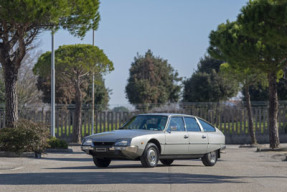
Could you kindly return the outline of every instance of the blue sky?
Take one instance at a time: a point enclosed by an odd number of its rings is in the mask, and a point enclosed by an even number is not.
[[[154,0],[102,0],[100,7],[101,20],[99,25],[99,29],[95,32],[95,45],[103,49],[106,55],[113,61],[115,70],[105,76],[106,81],[106,86],[112,90],[112,95],[109,103],[111,107],[120,106],[128,106],[128,101],[125,94],[125,88],[129,74],[129,69],[137,53],[143,55],[150,48],[155,56],[159,56],[167,60],[179,74],[179,76],[189,78],[196,69],[200,58],[203,57],[209,44],[208,38],[210,31],[216,29],[219,24],[229,20],[234,21],[242,8],[249,0]],[[55,35],[55,48],[64,44],[92,44],[92,31],[88,32],[83,40],[74,37],[65,31],[58,31]],[[39,44],[38,49],[43,52],[51,50],[51,36],[50,32],[45,32],[38,36]]]

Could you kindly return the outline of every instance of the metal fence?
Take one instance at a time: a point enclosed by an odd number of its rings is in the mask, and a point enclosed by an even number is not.
[[[192,103],[186,104],[175,104],[163,107],[154,107],[148,112],[161,112],[178,113],[194,115],[198,116],[210,122],[222,131],[226,136],[226,143],[249,143],[250,139],[248,131],[248,122],[247,111],[242,103],[240,104],[232,105],[224,103]],[[141,111],[127,112],[102,111],[102,112],[95,112],[95,118],[94,133],[116,130],[126,121],[135,114],[142,113]],[[73,132],[74,112],[74,108],[70,106],[69,107],[61,106],[56,109],[56,128],[55,133],[56,137],[63,139],[69,142],[71,140]],[[257,139],[259,143],[268,143],[268,107],[265,105],[253,105],[253,116]],[[28,119],[39,122],[42,122],[49,125],[50,123],[50,111],[44,108],[29,108],[21,110],[19,113],[20,118]],[[278,118],[278,125],[281,142],[287,142],[287,104],[281,104],[279,109]],[[91,109],[87,108],[83,108],[82,113],[82,136],[90,135],[92,131],[91,120]],[[4,126],[5,114],[3,110],[0,110],[0,128]]]

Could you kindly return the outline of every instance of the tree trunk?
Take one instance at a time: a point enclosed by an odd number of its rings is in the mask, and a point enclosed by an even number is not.
[[[3,33],[1,38],[0,47],[0,61],[2,65],[5,84],[5,127],[9,127],[13,128],[15,123],[18,119],[18,102],[17,95],[16,86],[18,79],[18,72],[21,65],[21,61],[22,61],[26,53],[26,47],[29,43],[25,45],[25,37],[24,32],[25,34],[25,30],[22,25],[17,27],[16,31],[10,31],[8,30],[7,26],[2,26]],[[9,42],[9,34],[15,38],[13,42],[11,38]],[[14,32],[16,33],[13,35]]]
[[[277,77],[275,72],[271,72],[268,74],[269,88],[269,108],[268,112],[269,118],[269,136],[270,148],[275,149],[273,148],[278,148],[280,143],[279,139],[278,124],[277,120],[278,114],[278,104],[277,85],[276,83]]]
[[[245,86],[246,103],[247,110],[248,116],[248,128],[251,139],[251,143],[252,145],[257,144],[256,136],[255,134],[255,130],[253,124],[253,119],[251,103],[250,98],[249,90],[249,86]]]
[[[82,95],[80,87],[80,83],[79,78],[75,83],[75,91],[76,89],[75,96],[75,108],[74,125],[73,131],[74,135],[73,138],[73,142],[80,143],[81,143],[81,133],[82,111],[81,113],[82,105]]]
[[[14,127],[14,123],[18,120],[18,106],[16,86],[18,78],[17,76],[18,74],[18,68],[16,67],[11,63],[6,63],[4,64],[2,63],[5,81],[5,127]]]

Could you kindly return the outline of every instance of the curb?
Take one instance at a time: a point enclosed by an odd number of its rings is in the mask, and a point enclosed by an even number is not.
[[[56,149],[48,148],[50,149],[46,149],[45,152],[46,153],[73,153],[73,149],[67,148],[69,149]]]
[[[35,157],[35,153],[33,152],[24,152],[20,154],[17,154],[14,152],[0,151],[0,157]]]
[[[25,157],[42,158],[37,156],[35,156],[35,152],[24,152],[20,154],[18,154],[14,152],[4,151],[0,151],[0,157]],[[42,155],[46,153],[73,153],[73,149],[67,148],[69,149],[46,149],[44,153],[42,153]]]
[[[263,148],[257,147],[257,152],[273,152],[271,151],[276,152],[287,152],[287,147],[281,148],[277,148],[273,149],[269,148]],[[286,159],[287,161],[287,156]]]
[[[69,146],[81,146],[83,144],[75,143],[69,143]]]
[[[258,144],[243,144],[245,145],[240,145],[239,148],[260,148],[260,145]]]

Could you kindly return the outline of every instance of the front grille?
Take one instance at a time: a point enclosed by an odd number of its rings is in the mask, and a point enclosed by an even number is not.
[[[94,142],[94,146],[113,146],[114,144],[114,142]]]

